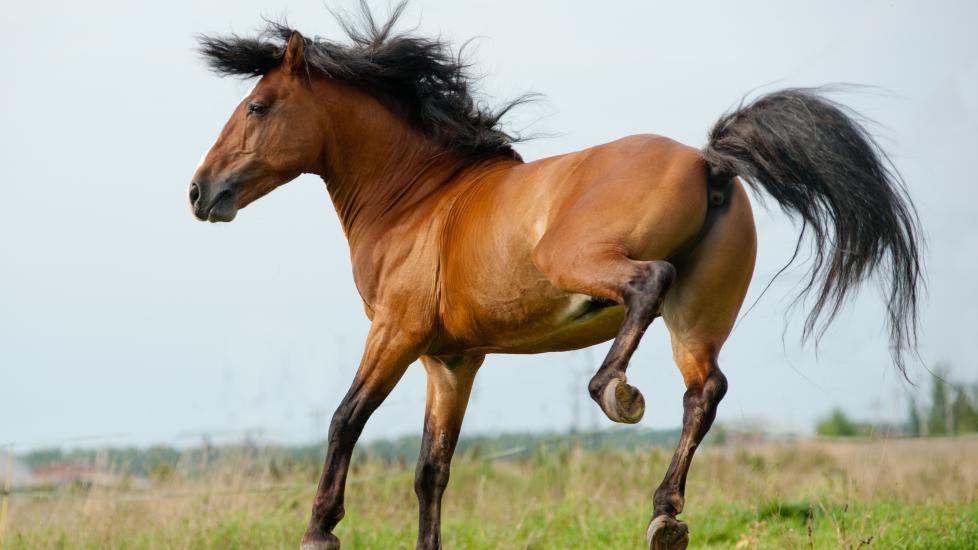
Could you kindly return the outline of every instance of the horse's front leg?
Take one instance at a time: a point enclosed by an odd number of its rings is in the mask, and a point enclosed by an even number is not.
[[[559,288],[588,295],[623,305],[625,310],[625,318],[607,356],[589,384],[589,393],[611,420],[623,423],[636,423],[642,418],[645,408],[644,399],[639,390],[627,383],[626,369],[646,330],[659,313],[663,301],[676,276],[676,269],[668,261],[637,261],[627,257],[616,247],[603,245],[586,248],[587,252],[565,253],[570,247],[559,236],[543,239],[534,252],[534,263]]]
[[[427,372],[427,398],[422,446],[416,470],[415,490],[419,501],[419,529],[417,543],[417,550],[436,550],[441,548],[440,523],[442,496],[449,479],[450,466],[475,375],[485,356],[433,357],[423,355],[422,360]]]
[[[311,519],[301,543],[301,550],[334,550],[340,548],[340,541],[332,532],[345,513],[343,505],[346,479],[352,451],[370,415],[383,401],[403,375],[407,368],[420,354],[420,342],[405,331],[391,323],[375,319],[371,327],[359,369],[349,390],[334,414],[330,425],[326,459],[314,501]]]

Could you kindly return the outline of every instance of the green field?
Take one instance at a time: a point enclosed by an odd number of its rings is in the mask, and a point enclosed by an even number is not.
[[[686,511],[681,517],[690,524],[691,548],[978,548],[978,438],[848,442],[836,441],[705,447],[696,459],[688,482]],[[204,476],[158,475],[151,486],[138,489],[72,489],[46,493],[10,495],[4,548],[295,548],[303,531],[317,473],[312,464],[239,466],[229,463],[210,469]],[[643,548],[651,492],[666,467],[670,452],[659,448],[625,451],[589,451],[544,447],[524,458],[483,458],[469,450],[457,457],[444,508],[444,547],[486,549]],[[337,531],[345,548],[385,549],[414,548],[416,505],[413,489],[413,464],[367,460],[355,465],[347,495],[346,516]]]

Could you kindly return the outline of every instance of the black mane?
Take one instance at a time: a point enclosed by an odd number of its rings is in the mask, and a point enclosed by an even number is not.
[[[440,40],[395,33],[393,28],[407,3],[399,3],[385,23],[378,25],[365,2],[361,2],[362,19],[352,22],[341,17],[337,19],[351,43],[343,44],[316,37],[304,37],[306,71],[348,81],[371,93],[399,112],[424,133],[448,149],[465,151],[479,156],[499,154],[520,158],[510,145],[519,139],[501,129],[500,120],[513,107],[528,100],[530,95],[511,101],[494,111],[478,103],[471,94],[472,79],[467,73],[468,65],[454,54],[449,44]],[[214,71],[222,75],[234,75],[249,78],[262,76],[280,65],[283,59],[285,43],[294,30],[285,24],[269,21],[266,29],[256,37],[224,36],[199,36],[200,51]]]

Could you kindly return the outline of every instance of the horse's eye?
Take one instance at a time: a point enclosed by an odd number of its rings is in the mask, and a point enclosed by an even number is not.
[[[253,102],[248,104],[247,109],[248,114],[262,115],[267,111],[268,107],[261,103]]]

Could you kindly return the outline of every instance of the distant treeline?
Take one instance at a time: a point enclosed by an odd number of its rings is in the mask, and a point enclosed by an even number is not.
[[[202,445],[187,447],[159,445],[146,448],[120,447],[73,449],[52,448],[30,451],[19,458],[30,467],[57,465],[83,465],[130,475],[165,478],[178,472],[185,476],[192,476],[215,465],[235,464],[242,468],[270,468],[285,471],[305,469],[315,473],[324,460],[325,444],[279,445],[251,442],[226,445],[212,445],[205,441]],[[852,420],[840,409],[835,409],[816,425],[818,435],[837,437],[862,436],[916,436],[961,434],[978,432],[978,383],[952,383],[947,366],[938,366],[930,378],[929,399],[910,398],[906,422],[894,424],[865,423]],[[579,433],[520,433],[462,436],[457,451],[473,458],[525,459],[542,452],[563,452],[573,448],[588,450],[633,450],[645,448],[673,448],[678,441],[680,429],[653,430],[630,426],[619,426],[611,429]],[[359,444],[354,455],[354,464],[372,460],[402,464],[412,464],[420,452],[420,434]],[[715,425],[707,437],[707,444],[721,443],[735,436],[763,436],[762,431],[728,432],[723,425]]]
[[[978,382],[965,383],[952,381],[950,366],[943,364],[938,366],[929,374],[930,390],[923,399],[920,395],[910,395],[906,418],[902,424],[884,424],[860,422],[850,419],[842,409],[834,409],[816,425],[816,431],[819,435],[832,437],[875,436],[886,434],[914,437],[956,435],[978,433]]]
[[[956,383],[952,380],[950,367],[945,364],[937,366],[931,374],[931,388],[929,401],[918,401],[911,397],[907,416],[907,429],[913,435],[925,436],[930,435],[954,435],[978,432],[978,382],[964,383]]]
[[[158,478],[165,478],[178,471],[183,475],[190,476],[219,464],[236,464],[242,467],[273,468],[282,471],[308,468],[316,471],[324,459],[325,444],[293,445],[274,445],[245,442],[231,445],[202,445],[185,448],[161,445],[146,448],[130,447],[112,447],[97,449],[65,449],[55,448],[35,450],[20,457],[31,468],[56,464],[87,465],[121,473]],[[457,453],[467,453],[474,458],[526,458],[540,452],[561,452],[576,447],[591,450],[632,450],[651,447],[672,448],[678,441],[680,429],[654,430],[632,427],[620,427],[614,429],[583,433],[515,433],[492,435],[463,436],[459,442]],[[358,445],[354,455],[354,463],[372,460],[405,464],[413,463],[420,451],[420,434]],[[723,429],[718,429],[711,442],[722,440]]]

